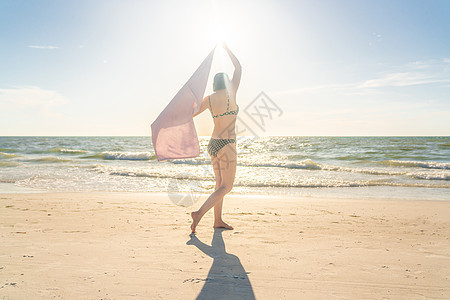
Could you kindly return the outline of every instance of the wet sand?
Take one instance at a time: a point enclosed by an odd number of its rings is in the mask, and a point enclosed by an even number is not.
[[[0,299],[46,299],[53,298],[76,299],[207,299],[214,295],[218,299],[340,299],[420,299],[425,298],[450,299],[450,202],[373,199],[369,200],[314,198],[292,198],[232,195],[225,199],[223,219],[235,227],[233,231],[213,230],[212,211],[208,212],[198,227],[196,236],[190,236],[190,212],[201,205],[199,201],[190,208],[176,206],[166,194],[137,193],[36,193],[32,194],[0,194]]]

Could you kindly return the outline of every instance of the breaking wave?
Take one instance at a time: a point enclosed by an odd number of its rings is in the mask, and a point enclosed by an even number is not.
[[[151,160],[156,159],[156,156],[150,152],[126,152],[110,151],[106,151],[94,155],[86,156],[82,157],[87,159],[98,158],[108,160]]]
[[[415,167],[431,169],[450,169],[450,163],[431,162],[419,161],[407,161],[393,160],[389,160],[387,161],[381,161],[382,164],[390,166],[409,167]]]
[[[55,153],[73,154],[80,154],[87,153],[89,152],[85,150],[71,149],[59,148],[55,148],[49,151]]]

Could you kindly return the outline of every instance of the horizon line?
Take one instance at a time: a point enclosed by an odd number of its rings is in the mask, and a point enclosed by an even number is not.
[[[249,136],[238,135],[238,137],[297,137],[450,137],[450,135],[277,135],[257,136],[253,136],[249,135]],[[93,135],[0,135],[0,139],[2,137],[147,137],[151,138],[151,135]],[[208,135],[200,135],[197,137],[211,137]]]

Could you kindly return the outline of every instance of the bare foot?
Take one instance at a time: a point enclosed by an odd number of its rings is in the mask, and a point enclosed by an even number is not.
[[[229,225],[223,221],[219,221],[214,223],[214,228],[223,228],[231,230],[233,230],[233,227],[230,225]]]
[[[200,220],[197,212],[193,212],[192,211],[191,216],[193,220],[192,224],[191,225],[191,229],[192,233],[195,233],[196,226],[197,226]]]

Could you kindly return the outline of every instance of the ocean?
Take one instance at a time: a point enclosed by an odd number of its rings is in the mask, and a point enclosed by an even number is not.
[[[275,136],[271,137],[238,137],[238,165],[233,194],[281,195],[310,197],[411,199],[434,200],[450,200],[450,137],[294,137]],[[214,180],[212,168],[206,149],[209,137],[200,137],[201,154],[198,158],[160,162],[156,160],[150,137],[0,137],[0,193],[18,192],[67,191],[71,192],[92,191],[115,191],[206,194],[214,190]]]

